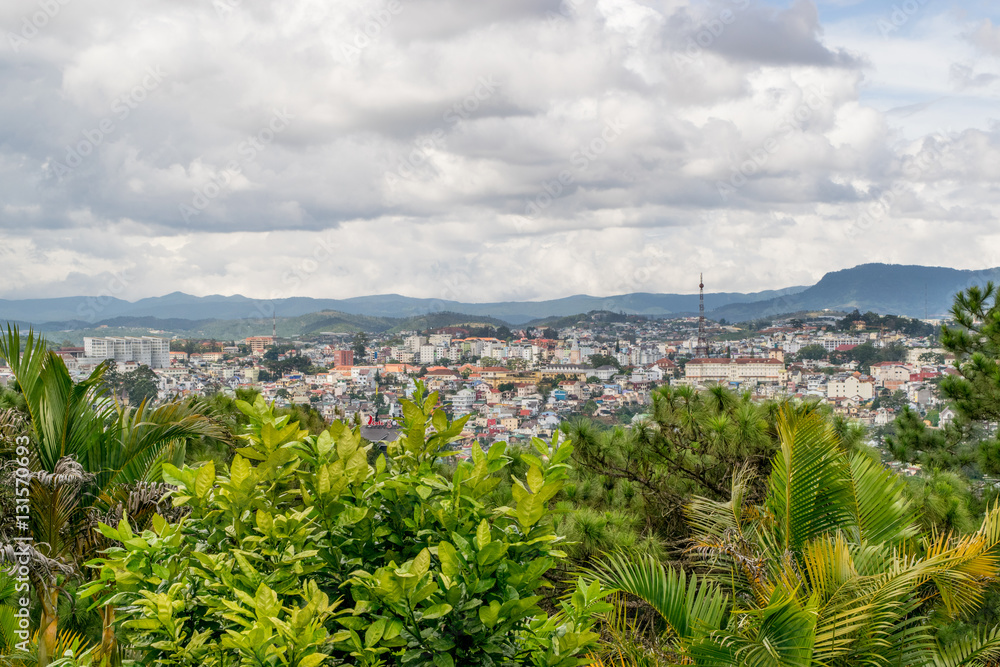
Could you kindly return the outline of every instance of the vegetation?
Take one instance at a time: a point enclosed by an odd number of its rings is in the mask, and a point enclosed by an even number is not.
[[[782,410],[777,423],[779,445],[761,502],[751,501],[754,472],[743,467],[733,475],[729,500],[722,502],[698,496],[688,505],[687,520],[693,535],[692,548],[707,572],[701,576],[673,570],[647,556],[612,555],[591,570],[602,583],[638,597],[655,609],[667,629],[659,648],[675,660],[701,665],[848,665],[857,663],[895,665],[983,664],[1000,658],[1000,629],[984,629],[946,646],[935,640],[930,611],[937,608],[956,617],[978,609],[987,589],[1000,573],[995,555],[1000,543],[1000,507],[991,510],[976,531],[964,536],[920,532],[913,504],[907,499],[903,482],[862,453],[846,454],[833,428],[819,415]]]
[[[129,392],[105,366],[74,384],[61,360],[31,333],[24,339],[12,327],[0,343],[17,381],[0,396],[0,559],[15,561],[15,538],[30,533],[30,638],[18,637],[16,579],[0,574],[0,665],[371,666],[700,666],[993,665],[1000,661],[1000,507],[987,475],[1000,473],[1000,447],[994,427],[1000,416],[1000,309],[993,285],[959,294],[953,313],[957,327],[941,331],[941,346],[955,357],[956,374],[940,382],[958,417],[933,429],[896,394],[877,398],[901,413],[884,440],[897,460],[924,465],[925,474],[908,480],[894,475],[865,444],[866,432],[814,402],[764,401],[719,387],[704,392],[672,387],[655,389],[651,406],[634,406],[625,425],[587,417],[565,424],[548,443],[473,445],[469,461],[454,456],[466,419],[452,420],[419,382],[412,400],[404,400],[401,438],[378,451],[355,424],[327,423],[306,404],[278,408],[249,391],[162,403],[113,400]],[[31,522],[26,532],[15,521],[14,469],[26,464],[30,475]],[[862,345],[850,352],[860,365],[900,351]],[[563,377],[538,384],[546,396]]]

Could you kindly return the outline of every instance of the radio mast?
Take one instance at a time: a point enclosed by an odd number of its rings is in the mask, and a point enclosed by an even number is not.
[[[698,339],[695,354],[696,358],[703,358],[708,357],[709,352],[706,333],[705,322],[704,289],[703,274],[700,274],[700,280],[699,287],[700,291],[699,298],[699,310]]]

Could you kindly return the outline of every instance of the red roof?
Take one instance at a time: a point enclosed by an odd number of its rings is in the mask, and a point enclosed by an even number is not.
[[[757,358],[697,358],[688,361],[688,364],[749,364],[760,363],[774,365],[784,365],[783,362],[777,359]]]

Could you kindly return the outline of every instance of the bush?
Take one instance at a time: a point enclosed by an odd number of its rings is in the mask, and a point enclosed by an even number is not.
[[[227,473],[218,474],[211,462],[197,469],[164,466],[164,478],[176,487],[172,501],[191,513],[175,525],[157,517],[152,528],[136,536],[124,519],[117,528],[101,525],[101,533],[121,543],[92,564],[101,575],[83,594],[97,596],[102,607],[119,606],[121,634],[142,659],[132,664],[227,666],[244,664],[309,667],[325,664],[450,666],[455,665],[538,665],[575,667],[598,638],[591,630],[593,614],[607,610],[600,587],[578,581],[574,592],[551,617],[537,606],[546,573],[565,557],[548,515],[549,503],[562,487],[572,446],[567,442],[533,440],[536,453],[520,455],[529,464],[525,480],[514,478],[512,507],[490,508],[481,501],[500,481],[509,462],[502,442],[485,452],[474,446],[471,461],[458,463],[449,478],[440,473],[440,462],[463,429],[465,418],[452,423],[420,386],[413,401],[403,401],[403,434],[372,467],[359,432],[340,421],[313,437],[260,400],[237,405],[250,419],[249,430]]]

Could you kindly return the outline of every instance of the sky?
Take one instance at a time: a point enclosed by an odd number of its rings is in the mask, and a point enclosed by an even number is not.
[[[387,293],[475,302],[648,292],[693,292],[703,271],[708,291],[753,291],[816,283],[824,273],[871,261],[976,269],[1000,266],[1000,124],[1000,8],[988,1],[567,0],[3,0],[0,11],[0,299],[90,295],[135,299],[173,292],[340,298]]]

